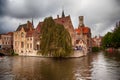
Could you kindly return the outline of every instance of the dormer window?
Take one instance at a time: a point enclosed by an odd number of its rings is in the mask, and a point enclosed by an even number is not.
[[[22,37],[24,37],[24,33],[22,31],[21,36]]]

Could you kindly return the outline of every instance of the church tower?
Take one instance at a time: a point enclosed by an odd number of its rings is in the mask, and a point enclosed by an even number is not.
[[[79,16],[79,27],[84,27],[84,16]]]

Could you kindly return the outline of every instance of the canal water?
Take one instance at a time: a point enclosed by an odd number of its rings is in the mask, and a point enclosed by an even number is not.
[[[120,53],[111,53],[100,52],[96,53],[92,53],[85,57],[78,58],[62,59],[45,58],[35,57],[22,57],[16,56],[12,57],[8,56],[0,58],[0,80],[120,80]]]

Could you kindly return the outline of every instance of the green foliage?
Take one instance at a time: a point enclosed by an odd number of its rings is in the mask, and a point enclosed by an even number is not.
[[[104,36],[102,41],[103,47],[108,48],[106,47],[110,47],[119,48],[120,46],[120,26],[116,26],[116,27],[113,32],[109,32]]]
[[[117,27],[116,27],[113,33],[112,42],[113,40],[113,46],[116,48],[120,47],[120,26],[119,26]]]
[[[113,33],[109,32],[103,37],[102,42],[103,46],[106,47],[111,47],[112,45],[112,34]]]
[[[92,47],[92,52],[98,52],[100,49],[97,47]]]
[[[13,51],[15,50],[11,50],[10,52],[11,56],[17,56],[18,54]]]
[[[72,52],[72,44],[71,37],[69,33],[64,27],[63,25],[57,24],[56,24],[52,18],[53,17],[49,17],[45,19],[42,27],[41,28],[41,35],[42,37],[40,43],[41,43],[40,48],[41,46],[41,52],[39,52],[43,55],[47,56],[62,57],[70,55]]]

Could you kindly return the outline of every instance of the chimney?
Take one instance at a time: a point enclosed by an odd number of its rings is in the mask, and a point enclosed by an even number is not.
[[[57,19],[59,19],[59,15],[57,15]]]
[[[84,27],[84,16],[79,16],[79,27]]]

